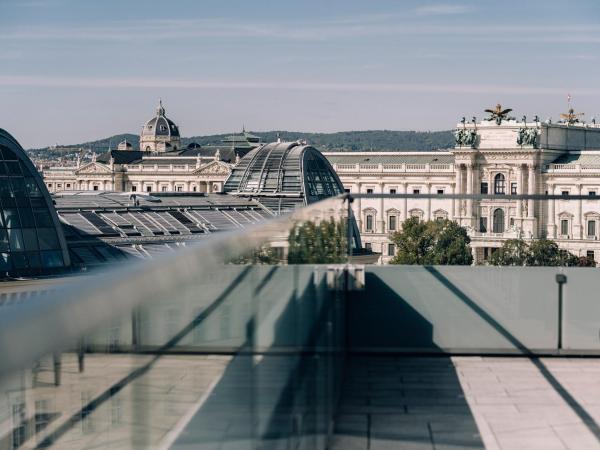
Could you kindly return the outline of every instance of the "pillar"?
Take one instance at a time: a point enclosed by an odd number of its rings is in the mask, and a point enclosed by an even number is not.
[[[535,195],[535,168],[533,164],[528,164],[528,195]],[[527,219],[533,219],[535,216],[534,212],[534,208],[535,204],[533,199],[528,199],[528,204]]]
[[[426,201],[425,220],[430,220],[432,219],[431,214],[431,198],[427,198]],[[431,194],[431,184],[427,182],[425,189],[427,194]]]
[[[522,166],[518,165],[516,170],[517,178],[517,194],[522,196],[523,192],[523,173]],[[522,200],[519,199],[518,201],[517,199],[516,217],[519,222],[522,218]]]
[[[467,179],[466,194],[470,195],[473,194],[473,165],[470,161],[467,165]],[[473,199],[467,199],[466,217],[472,218],[473,212]]]
[[[404,221],[408,218],[408,214],[407,201],[408,201],[407,197],[404,197],[403,199],[402,216],[402,220]],[[407,194],[407,183],[402,183],[403,191],[404,194]]]
[[[576,200],[576,213],[574,219],[574,227],[573,234],[574,239],[581,239],[583,235],[582,230],[582,200]],[[576,184],[576,195],[581,195],[582,188],[581,184]]]
[[[379,221],[377,228],[380,233],[385,233],[385,229],[384,208],[384,201],[383,197],[379,199]],[[380,187],[380,193],[383,194],[384,192],[384,183],[379,183]]]
[[[455,193],[459,195],[462,194],[462,169],[460,163],[454,168],[456,169],[455,176]],[[462,199],[459,197],[455,202],[455,212],[454,214],[455,218],[459,218],[461,214],[461,209]]]
[[[549,200],[549,208],[548,226],[547,231],[549,238],[556,238],[557,236],[556,210],[556,201],[556,199]],[[550,195],[555,195],[555,186],[550,184],[549,189]]]
[[[355,198],[355,217],[357,221],[357,225],[359,230],[362,231],[362,205],[361,198],[357,198],[356,200]],[[356,190],[355,192],[359,194],[361,193],[361,184],[360,182],[355,185],[356,186]]]

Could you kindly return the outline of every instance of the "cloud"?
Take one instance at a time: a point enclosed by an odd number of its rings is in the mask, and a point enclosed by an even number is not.
[[[538,95],[562,95],[566,92],[579,95],[600,96],[600,88],[592,88],[570,89],[565,86],[531,86],[504,84],[401,83],[387,83],[367,82],[363,83],[345,82],[307,82],[298,80],[280,81],[258,81],[171,79],[149,78],[102,78],[70,77],[14,76],[0,76],[0,87],[17,87],[80,88],[94,88],[98,89],[113,88],[142,89],[225,89],[258,90],[336,91],[349,92],[379,92],[383,93],[410,92],[469,94],[488,94],[492,92],[499,94]]]
[[[421,6],[415,9],[415,13],[419,15],[451,15],[464,14],[470,12],[471,8],[465,5],[453,4],[431,4],[427,5]]]

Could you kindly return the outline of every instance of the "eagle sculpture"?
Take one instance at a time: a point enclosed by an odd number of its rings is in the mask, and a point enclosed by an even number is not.
[[[490,117],[486,120],[492,121],[496,121],[499,126],[503,120],[509,120],[508,114],[513,110],[509,108],[503,110],[501,104],[498,103],[494,109],[485,109],[485,112],[490,113]]]
[[[560,115],[565,121],[568,125],[571,125],[580,122],[579,118],[583,116],[585,114],[583,113],[575,113],[573,108],[570,108],[566,114],[562,114]]]

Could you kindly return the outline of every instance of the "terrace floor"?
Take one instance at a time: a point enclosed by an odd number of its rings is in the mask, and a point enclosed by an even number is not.
[[[600,449],[600,359],[584,358],[474,357],[350,357],[343,390],[341,405],[336,422],[333,449],[346,450],[474,448],[501,449]]]

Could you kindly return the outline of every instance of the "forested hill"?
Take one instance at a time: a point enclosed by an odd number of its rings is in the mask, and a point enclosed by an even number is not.
[[[263,142],[272,142],[276,140],[278,133],[285,141],[304,140],[323,151],[392,151],[396,150],[409,151],[426,151],[454,147],[454,138],[451,131],[436,131],[428,132],[406,131],[372,130],[370,131],[349,131],[333,133],[318,133],[283,131],[251,132],[261,138]],[[84,148],[97,152],[105,152],[109,147],[116,149],[118,143],[125,139],[129,140],[136,148],[139,143],[139,136],[132,134],[121,134],[87,143],[67,145],[62,147]],[[230,134],[220,134],[215,135],[181,138],[184,145],[195,142],[201,145],[218,144]],[[46,149],[32,149],[37,151]]]

